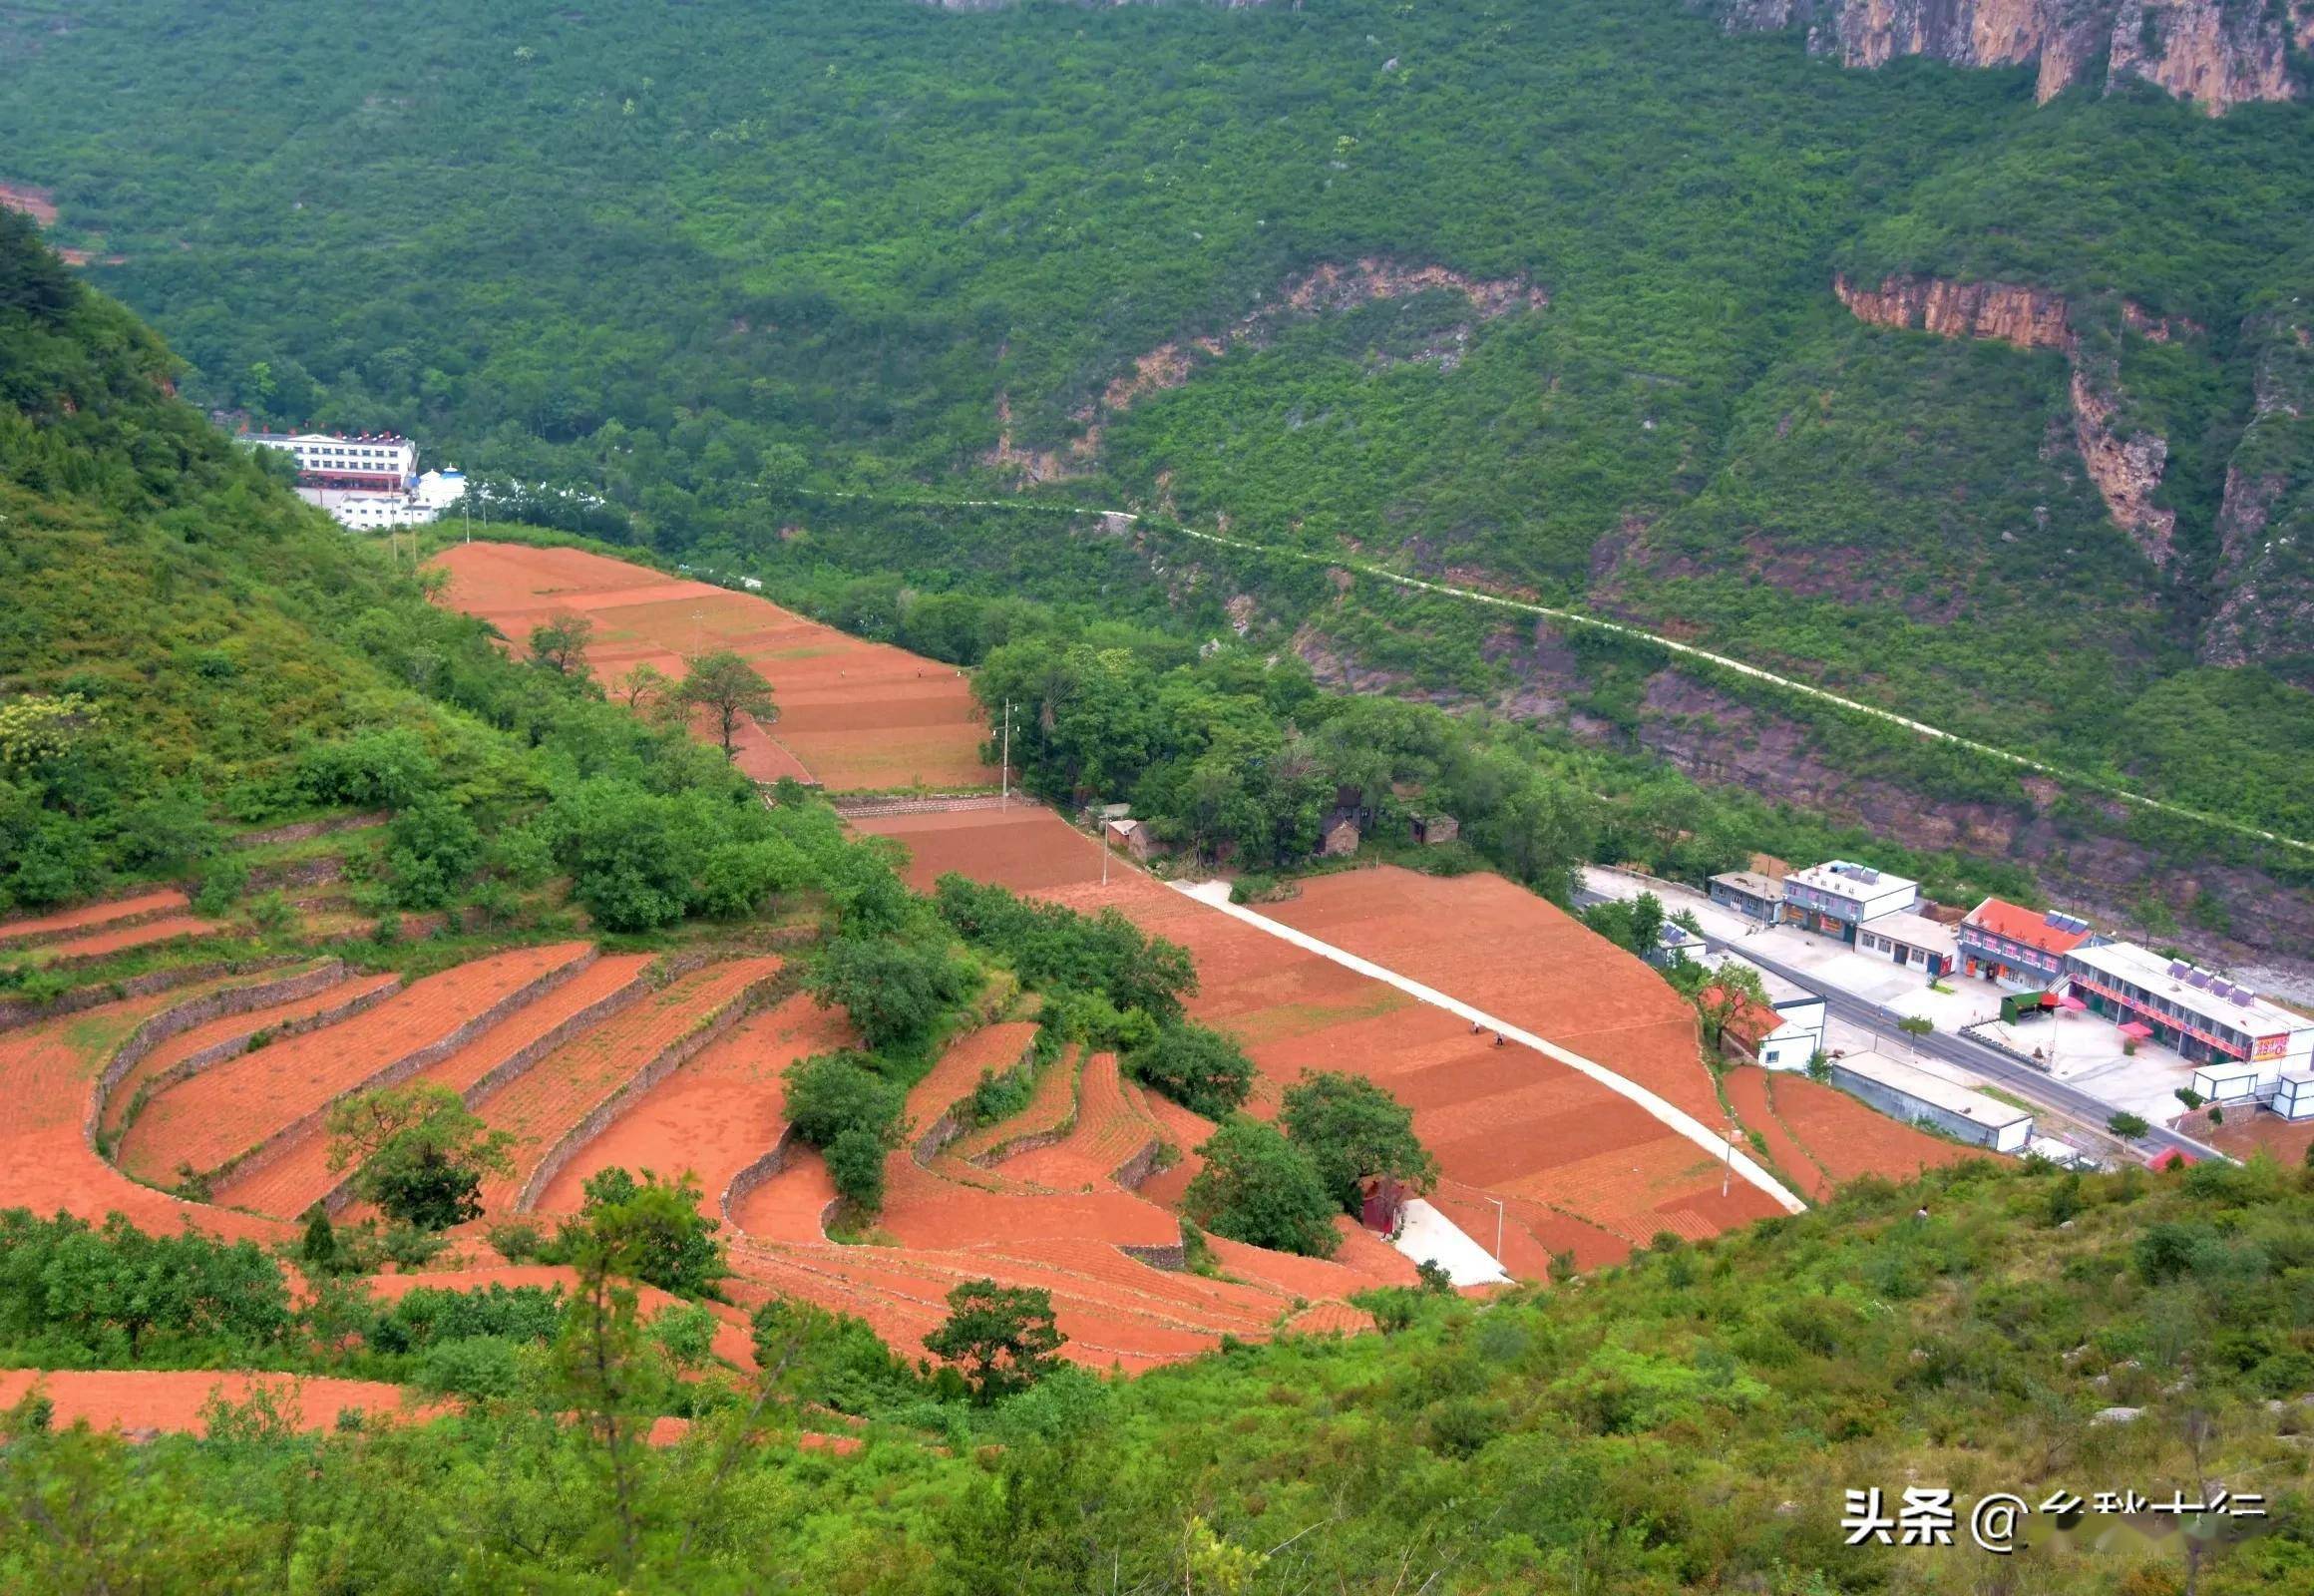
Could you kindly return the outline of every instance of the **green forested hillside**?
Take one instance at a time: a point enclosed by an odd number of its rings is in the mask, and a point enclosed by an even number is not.
[[[1347,541],[1668,620],[1879,697],[2126,769],[2140,762],[2126,707],[2153,680],[2188,668],[2213,592],[2222,469],[2252,408],[2240,324],[2257,298],[2287,288],[2294,220],[2314,208],[2314,138],[2304,109],[2257,105],[2217,120],[2147,94],[2033,105],[2026,72],[1833,71],[1787,38],[1729,38],[1668,0],[1564,6],[1138,7],[1096,16],[1056,4],[960,17],[902,1],[579,13],[514,5],[403,8],[390,31],[311,29],[274,9],[129,5],[55,29],[42,7],[16,12],[0,128],[17,180],[56,188],[60,239],[127,256],[102,272],[189,356],[199,397],[270,421],[404,426],[470,467],[600,491],[662,545],[760,533],[795,480],[891,488],[986,477],[1003,395],[1016,448],[1061,446],[1108,383],[1165,342],[1218,332],[1316,264],[1373,258],[1539,284],[1550,306],[1480,321],[1448,290],[1289,324],[1109,422],[1082,493],[1156,500],[1278,540]],[[2132,342],[2123,384],[2176,461],[2156,497],[2179,517],[2180,578],[2155,573],[2112,525],[2066,441],[2064,360],[1856,329],[1828,295],[1833,270],[2013,280],[2074,297],[2117,296],[2206,329],[2191,350]],[[2062,602],[2040,602],[2051,570],[2068,574]]]
[[[364,895],[372,908],[438,910],[471,902],[496,914],[561,870],[595,921],[612,932],[658,929],[711,906],[725,914],[756,909],[773,886],[828,885],[853,855],[824,806],[768,811],[716,751],[611,705],[591,682],[510,659],[482,623],[428,602],[422,583],[383,546],[358,542],[294,498],[263,459],[230,441],[173,393],[183,367],[150,330],[59,263],[20,215],[0,210],[0,910],[68,903],[141,878],[197,881],[204,913],[231,908],[250,872],[233,834],[319,815],[391,813]],[[36,955],[0,972],[0,987],[40,986]]]

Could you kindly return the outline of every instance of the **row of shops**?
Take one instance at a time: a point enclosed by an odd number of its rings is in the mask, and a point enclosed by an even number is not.
[[[2282,1007],[2240,983],[2176,958],[2105,936],[2081,918],[1989,898],[1953,924],[1934,917],[1914,882],[1849,861],[1834,861],[1779,877],[1756,871],[1714,876],[1709,887],[1713,901],[1765,925],[1784,925],[1846,942],[1867,956],[1891,959],[1934,980],[1954,974],[1987,981],[2009,993],[2003,1009],[2022,1001],[2091,1012],[2115,1024],[2126,1039],[2157,1044],[2195,1065],[2191,1089],[2214,1102],[2260,1101],[2292,1119],[2314,1118],[2314,1017]]]

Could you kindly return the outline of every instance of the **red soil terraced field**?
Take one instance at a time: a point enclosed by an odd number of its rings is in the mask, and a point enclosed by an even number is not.
[[[116,1154],[123,1168],[142,1178],[173,1184],[181,1167],[214,1171],[345,1094],[362,1089],[373,1077],[426,1048],[455,1043],[462,1028],[483,1021],[501,1005],[523,1002],[591,954],[583,943],[503,952],[426,978],[352,1018],[219,1063],[157,1094],[129,1127]]]
[[[1008,810],[988,809],[855,818],[853,828],[864,833],[894,838],[910,849],[909,885],[928,892],[941,875],[954,871],[983,882],[994,882],[1021,892],[1038,891],[1101,880],[1103,864],[1100,845],[1039,804],[1019,803]],[[1112,877],[1138,870],[1131,863],[1112,859],[1108,868]]]
[[[32,963],[44,965],[87,961],[139,948],[214,935],[225,929],[221,924],[189,914],[164,916],[123,926],[113,926],[82,936],[37,946],[29,951]]]
[[[1165,1138],[1161,1129],[1126,1095],[1116,1054],[1104,1052],[1087,1059],[1079,1076],[1074,1125],[1065,1136],[1050,1144],[1006,1158],[1000,1167],[1006,1176],[1059,1190],[1093,1189],[1112,1184],[1120,1170],[1131,1176],[1146,1174],[1153,1150]],[[1128,1188],[1141,1182],[1130,1178]]]
[[[752,1187],[728,1210],[733,1227],[748,1236],[767,1243],[818,1245],[827,1242],[821,1218],[839,1196],[818,1149],[796,1140],[787,1149],[778,1171]]]
[[[797,1296],[867,1320],[896,1350],[919,1352],[923,1336],[946,1320],[946,1293],[962,1281],[985,1278],[1051,1292],[1057,1325],[1069,1339],[1061,1355],[1085,1367],[1142,1370],[1208,1352],[1225,1333],[1249,1340],[1265,1338],[1295,1309],[1293,1299],[1256,1284],[1222,1281],[1154,1268],[1098,1242],[1056,1238],[951,1250],[875,1247],[764,1248],[742,1243],[733,1252],[742,1279],[733,1295],[748,1300],[768,1291]]]
[[[133,897],[81,906],[34,917],[0,921],[0,953],[9,953],[33,944],[93,933],[99,929],[182,913],[190,907],[186,894],[175,889],[162,889]]]
[[[1722,1080],[1728,1095],[1747,1130],[1756,1131],[1765,1143],[1767,1157],[1792,1188],[1816,1203],[1830,1196],[1833,1182],[1776,1113],[1769,1097],[1770,1071],[1748,1064],[1729,1069]]]
[[[96,1089],[105,1065],[142,1023],[180,1003],[196,1000],[231,983],[213,983],[126,1000],[0,1034],[0,1079],[7,1087],[0,1099],[0,1205],[25,1207],[45,1216],[63,1211],[96,1223],[117,1210],[145,1229],[171,1234],[188,1224],[228,1237],[272,1241],[287,1235],[287,1228],[268,1220],[185,1202],[133,1182],[99,1156],[86,1135]]]
[[[751,737],[741,767],[764,781],[791,772],[782,749],[832,791],[993,786],[997,775],[979,757],[986,730],[967,681],[955,667],[842,633],[758,598],[580,551],[482,543],[452,547],[436,563],[452,575],[445,601],[491,621],[519,647],[534,627],[561,609],[581,611],[595,622],[589,662],[607,680],[646,660],[672,676],[681,676],[683,655],[726,647],[748,659],[771,685],[781,712],[765,743]]]
[[[1775,1072],[1766,1085],[1776,1116],[1837,1184],[1871,1173],[1895,1181],[1909,1180],[1925,1170],[1985,1155],[1976,1149],[1936,1138],[1883,1114],[1842,1091],[1789,1072]]]
[[[942,1152],[940,1162],[993,1165],[1006,1158],[1007,1149],[1058,1138],[1074,1119],[1077,1081],[1082,1065],[1081,1049],[1073,1047],[1048,1062],[1035,1078],[1029,1100],[1016,1115],[964,1132]]]
[[[1591,1226],[1613,1233],[1628,1250],[1666,1229],[1699,1238],[1781,1211],[1765,1194],[1739,1181],[1722,1199],[1719,1166],[1710,1154],[1606,1087],[1525,1047],[1496,1048],[1454,1016],[1137,875],[1045,895],[1088,912],[1113,903],[1150,933],[1181,943],[1195,956],[1202,989],[1189,1004],[1194,1017],[1240,1036],[1273,1094],[1309,1069],[1341,1069],[1373,1078],[1413,1110],[1416,1130],[1450,1180],[1527,1203],[1532,1225],[1554,1210],[1573,1217],[1541,1251],[1599,1249]],[[1641,1032],[1641,1059],[1670,1064],[1652,1027],[1671,1028],[1668,1014]],[[1257,1092],[1253,1106],[1263,1112],[1275,1097]],[[1460,934],[1460,927],[1440,926],[1440,941]],[[1613,1030],[1589,1033],[1613,1041]]]
[[[119,1130],[141,1087],[202,1054],[243,1047],[255,1037],[311,1026],[371,1005],[400,986],[399,975],[385,974],[349,977],[314,994],[245,1012],[226,1014],[194,1026],[155,1046],[113,1085],[101,1121],[107,1131]]]
[[[486,1185],[482,1201],[493,1211],[512,1211],[544,1163],[589,1118],[664,1054],[703,1034],[746,1000],[751,989],[777,975],[783,962],[774,956],[709,964],[634,1002],[601,1024],[545,1057],[481,1106],[481,1117],[491,1126],[515,1134],[515,1176]]]
[[[1702,1055],[1694,1009],[1654,971],[1542,898],[1491,873],[1441,879],[1388,866],[1309,879],[1298,898],[1260,908],[1261,913],[1462,1000],[1604,1065],[1712,1126],[1725,1115]]]
[[[575,1036],[622,1000],[639,995],[652,956],[636,954],[600,957],[569,979],[408,1078],[459,1092],[471,1108],[486,1100],[527,1054]],[[325,1200],[347,1177],[328,1168],[329,1142],[318,1124],[287,1149],[246,1172],[237,1171],[215,1185],[211,1196],[216,1202],[289,1218],[299,1215],[313,1202]]]
[[[319,1377],[230,1372],[85,1371],[15,1371],[0,1372],[0,1408],[7,1408],[37,1387],[54,1402],[54,1421],[60,1428],[85,1420],[96,1430],[119,1429],[134,1437],[141,1431],[206,1433],[201,1411],[214,1396],[239,1404],[259,1386],[271,1395],[276,1409],[306,1433],[332,1430],[345,1410],[359,1410],[371,1421],[422,1421],[450,1410],[444,1403],[421,1404],[397,1386],[376,1382]]]
[[[1030,1021],[1008,1021],[983,1025],[950,1042],[932,1069],[909,1092],[902,1112],[913,1127],[911,1138],[920,1145],[938,1129],[944,1117],[973,1091],[984,1071],[1000,1075],[1020,1064],[1033,1043],[1038,1027]]]
[[[539,1199],[538,1208],[549,1213],[577,1212],[583,1199],[582,1182],[601,1168],[651,1169],[669,1178],[689,1170],[700,1178],[703,1211],[719,1216],[723,1192],[738,1174],[772,1151],[786,1131],[783,1072],[792,1063],[809,1055],[853,1045],[856,1037],[843,1011],[822,1008],[808,996],[800,994],[748,1017],[638,1099],[563,1168]]]

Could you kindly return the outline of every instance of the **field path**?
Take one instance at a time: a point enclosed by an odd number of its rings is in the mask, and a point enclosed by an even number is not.
[[[1803,1212],[1807,1206],[1746,1153],[1730,1151],[1724,1136],[1660,1095],[1587,1058],[1500,1017],[1288,925],[1230,901],[1228,882],[1192,885],[1176,884],[1175,890],[1248,925],[1344,967],[1397,989],[1421,1002],[1463,1018],[1567,1066],[1639,1106],[1652,1117],[1716,1159],[1729,1156],[1737,1175],[1792,1214]]]

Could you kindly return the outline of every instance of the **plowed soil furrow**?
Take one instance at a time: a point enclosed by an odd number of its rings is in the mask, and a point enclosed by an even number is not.
[[[1767,1084],[1773,1110],[1793,1135],[1818,1161],[1836,1184],[1870,1173],[1901,1182],[1926,1169],[1945,1166],[1981,1153],[1975,1149],[1936,1138],[1879,1112],[1836,1088],[1787,1073],[1780,1073]]]
[[[596,959],[588,968],[481,1033],[443,1059],[410,1076],[411,1081],[443,1086],[473,1100],[478,1082],[553,1031],[642,979],[652,961],[648,955],[622,955]],[[244,1175],[231,1176],[215,1185],[215,1201],[288,1218],[327,1198],[347,1176],[329,1168],[329,1140],[317,1124],[287,1150]]]
[[[107,926],[176,914],[188,909],[189,901],[184,893],[172,887],[108,902],[85,905],[34,917],[0,921],[0,953],[8,953],[43,941],[61,940],[75,934],[89,934]]]
[[[956,871],[983,880],[995,880],[1022,892],[1100,880],[1104,867],[1100,844],[1041,805],[1021,802],[1010,808],[861,817],[852,822],[860,832],[894,838],[910,849],[909,884],[920,891],[930,891],[941,875]],[[1112,859],[1107,870],[1120,874],[1138,867]]]
[[[83,962],[134,949],[210,936],[226,929],[219,923],[189,915],[170,915],[46,944],[31,949],[32,962],[43,965]]]
[[[163,1042],[144,1057],[115,1085],[107,1100],[102,1122],[107,1130],[118,1130],[141,1086],[203,1051],[310,1021],[368,1001],[399,985],[400,978],[391,973],[352,977],[315,995],[243,1013],[223,1015]]]
[[[582,1201],[582,1182],[601,1168],[651,1169],[668,1178],[687,1171],[700,1177],[702,1207],[712,1215],[732,1178],[776,1147],[786,1128],[784,1070],[800,1058],[850,1045],[856,1037],[842,1010],[821,1008],[808,995],[798,994],[745,1019],[628,1107],[558,1174],[536,1206],[548,1213],[577,1212]]]
[[[768,1242],[818,1245],[826,1241],[822,1217],[839,1196],[818,1150],[798,1141],[791,1142],[784,1165],[774,1174],[757,1184],[732,1206],[732,1225],[749,1236]]]
[[[749,734],[740,767],[766,781],[801,768],[833,790],[993,786],[997,773],[980,760],[985,725],[967,679],[959,669],[805,619],[755,597],[664,575],[580,551],[478,543],[453,547],[435,562],[451,576],[445,602],[493,621],[509,637],[521,637],[559,610],[579,610],[595,622],[588,660],[600,675],[613,675],[645,660],[679,678],[684,655],[718,647],[737,651],[768,681],[781,709],[777,723]]]
[[[138,1434],[149,1432],[206,1433],[203,1409],[214,1398],[244,1403],[259,1387],[271,1396],[275,1408],[304,1432],[326,1432],[337,1427],[342,1412],[361,1411],[373,1426],[392,1420],[418,1421],[450,1411],[448,1404],[424,1402],[400,1387],[376,1382],[321,1377],[198,1371],[14,1371],[0,1372],[0,1409],[11,1405],[37,1387],[54,1402],[54,1424],[61,1429],[85,1419],[92,1428]]]
[[[1813,1201],[1821,1202],[1831,1194],[1831,1183],[1821,1167],[1792,1134],[1769,1102],[1769,1073],[1756,1065],[1744,1065],[1730,1069],[1723,1077],[1724,1088],[1747,1130],[1756,1131],[1765,1143],[1767,1155],[1786,1178]]]
[[[172,1234],[189,1222],[213,1233],[269,1241],[285,1235],[285,1228],[272,1222],[179,1200],[132,1181],[98,1155],[85,1133],[97,1081],[107,1063],[143,1022],[166,1009],[234,983],[218,982],[178,989],[45,1021],[0,1035],[0,1161],[7,1185],[0,1201],[48,1216],[63,1211],[94,1222],[117,1210],[145,1229]]]
[[[1059,1190],[1096,1188],[1111,1183],[1114,1172],[1142,1155],[1160,1139],[1158,1128],[1125,1097],[1116,1055],[1103,1052],[1087,1060],[1080,1075],[1075,1124],[1063,1138],[1047,1146],[1008,1157],[1000,1167],[1012,1178]]]
[[[1602,1234],[1629,1249],[1660,1229],[1740,1223],[1765,1209],[1742,1190],[1723,1200],[1702,1149],[1606,1085],[1533,1050],[1470,1031],[1467,1020],[1326,959],[1152,882],[1136,878],[1042,895],[1089,913],[1107,905],[1193,952],[1201,976],[1191,1014],[1240,1036],[1261,1071],[1249,1111],[1274,1114],[1281,1092],[1307,1070],[1339,1069],[1370,1078],[1412,1109],[1416,1129],[1450,1181],[1500,1194],[1537,1197],[1526,1262],[1569,1245],[1589,1262]],[[1699,1055],[1693,1013],[1656,974],[1521,890],[1488,877],[1435,880],[1384,867],[1306,882],[1303,896],[1262,910],[1385,966],[1395,957],[1419,967],[1405,974],[1489,1010],[1512,1009],[1542,1033],[1719,1123],[1717,1096]],[[1175,1170],[1141,1187],[1144,1195],[1169,1196],[1190,1177]],[[1467,914],[1454,893],[1474,882]],[[1547,1215],[1552,1206],[1574,1214],[1572,1225]],[[1401,925],[1409,902],[1423,913]]]
[[[487,1124],[515,1135],[515,1175],[486,1185],[482,1200],[494,1211],[510,1210],[526,1183],[569,1133],[668,1049],[709,1024],[757,983],[775,975],[783,963],[776,958],[751,958],[710,965],[635,1002],[598,1027],[547,1056],[480,1107]]]
[[[171,1181],[182,1167],[214,1170],[340,1096],[360,1089],[380,1071],[423,1048],[436,1044],[589,952],[584,945],[565,944],[498,954],[424,979],[347,1021],[298,1035],[214,1066],[156,1095],[130,1127],[118,1152],[123,1167],[143,1179]]]
[[[1075,1115],[1077,1074],[1083,1058],[1081,1048],[1073,1048],[1048,1063],[1037,1077],[1029,1102],[1020,1112],[1001,1121],[969,1130],[953,1142],[943,1155],[943,1161],[997,1163],[1005,1158],[1006,1150],[1022,1142],[1057,1137]]]
[[[984,1072],[1003,1075],[1021,1063],[1033,1042],[1038,1026],[1028,1021],[1009,1021],[980,1026],[949,1044],[930,1072],[909,1091],[903,1114],[915,1127],[914,1135],[920,1140],[946,1115],[974,1090]]]

